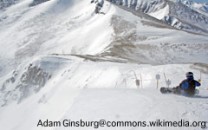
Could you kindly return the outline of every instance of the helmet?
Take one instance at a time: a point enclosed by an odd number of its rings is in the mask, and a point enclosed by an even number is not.
[[[187,72],[186,75],[187,78],[189,79],[193,79],[193,73],[191,72]]]

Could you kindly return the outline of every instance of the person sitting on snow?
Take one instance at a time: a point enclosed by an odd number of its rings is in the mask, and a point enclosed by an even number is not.
[[[181,82],[179,86],[175,88],[175,93],[179,93],[186,92],[184,93],[190,96],[193,96],[196,92],[196,87],[201,86],[200,81],[199,82],[195,80],[194,81],[194,76],[192,72],[187,72],[186,75],[186,79]]]

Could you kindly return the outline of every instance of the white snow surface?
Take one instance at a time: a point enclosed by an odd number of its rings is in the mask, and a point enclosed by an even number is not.
[[[169,14],[169,5],[166,5],[164,8],[159,10],[155,12],[149,13],[149,15],[158,19],[161,20],[166,16]]]
[[[157,119],[174,121],[178,121],[182,119],[190,121],[207,121],[207,112],[208,104],[207,100],[208,96],[206,87],[208,76],[203,74],[202,77],[203,85],[199,90],[200,92],[194,98],[170,94],[166,95],[161,94],[156,87],[156,82],[155,75],[160,73],[161,77],[159,82],[159,86],[166,86],[163,74],[165,73],[167,78],[171,80],[172,84],[171,86],[176,86],[185,77],[183,74],[188,71],[194,71],[196,79],[200,77],[199,72],[191,68],[192,65],[173,65],[153,66],[147,65],[127,64],[104,62],[106,63],[98,63],[81,61],[77,62],[77,59],[68,59],[63,60],[65,65],[60,71],[56,72],[56,76],[52,78],[40,92],[32,95],[19,104],[13,103],[0,109],[1,118],[0,119],[1,128],[8,130],[25,130],[29,129],[31,130],[44,129],[51,130],[68,129],[64,127],[51,127],[45,128],[36,126],[39,120],[63,121],[64,119],[93,121],[103,119],[114,121],[153,121]],[[142,80],[141,86],[136,85],[136,79]],[[47,57],[56,61],[58,57],[53,58]],[[94,129],[92,128],[75,128],[78,129]],[[120,129],[125,129],[129,130],[133,128],[121,128]],[[197,128],[183,128],[186,129],[195,129]],[[160,128],[151,128],[154,129],[162,129]],[[202,129],[198,126],[197,129]]]
[[[208,94],[207,55],[207,36],[189,33],[174,29],[154,20],[139,16],[115,6],[106,1],[101,11],[105,13],[96,15],[93,12],[96,5],[87,0],[51,0],[35,6],[29,7],[33,0],[21,0],[16,4],[3,10],[0,14],[0,103],[0,128],[4,130],[48,130],[71,129],[84,129],[91,130],[94,128],[75,128],[53,127],[44,128],[36,125],[39,120],[46,120],[57,121],[66,119],[77,120],[81,119],[91,121],[103,119],[110,120],[126,121],[130,120],[141,121],[153,121],[157,119],[176,121],[183,119],[191,121],[208,121]],[[192,71],[195,75],[196,80],[201,79],[202,86],[199,88],[199,92],[194,98],[170,94],[165,96],[158,91],[160,87],[167,86],[166,81],[168,78],[171,82],[170,88],[176,86],[185,78],[185,72]],[[127,128],[99,128],[104,130],[109,129],[124,130],[143,129],[141,128]],[[155,77],[158,73],[161,77],[159,84],[158,89]],[[162,12],[158,12],[158,16],[164,16],[167,10],[165,8]],[[200,127],[195,128],[181,128],[185,130],[203,129]],[[143,128],[155,130],[167,129],[169,128]],[[136,84],[136,80],[140,80],[140,85]],[[204,66],[193,63],[203,63]],[[106,53],[110,53],[110,55],[105,56]],[[116,48],[121,49],[120,53]]]

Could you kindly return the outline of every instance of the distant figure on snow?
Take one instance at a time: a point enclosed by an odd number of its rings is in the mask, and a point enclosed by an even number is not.
[[[104,0],[91,0],[91,3],[96,3],[95,12],[96,14],[100,13],[100,11],[104,4]]]

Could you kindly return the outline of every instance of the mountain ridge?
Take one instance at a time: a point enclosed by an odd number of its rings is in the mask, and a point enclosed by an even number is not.
[[[162,21],[168,24],[169,25],[181,30],[200,34],[204,34],[207,35],[208,31],[208,21],[207,12],[203,12],[199,9],[194,6],[191,5],[198,3],[181,0],[133,0],[116,0],[114,1],[110,1],[117,4],[129,7],[130,8],[137,10],[135,11],[140,11],[145,13]],[[206,7],[205,4],[201,4],[197,4]],[[158,15],[162,15],[160,14],[164,13],[164,15],[158,17]],[[165,14],[164,10],[165,11],[167,12]]]

